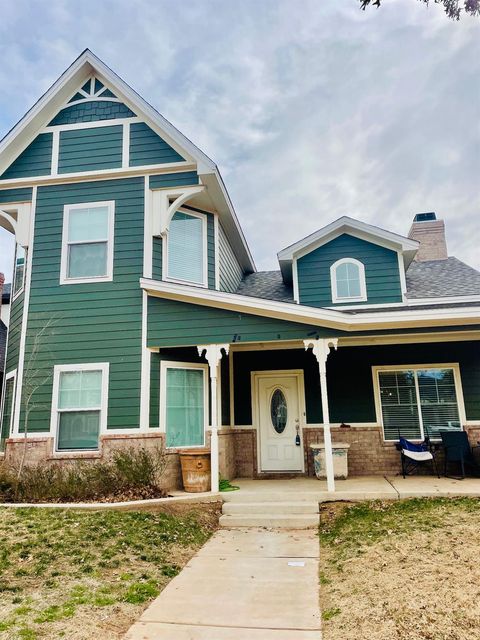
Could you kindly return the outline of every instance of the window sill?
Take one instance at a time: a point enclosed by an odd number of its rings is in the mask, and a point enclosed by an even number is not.
[[[168,282],[175,284],[185,285],[203,288],[208,288],[208,284],[204,282],[202,283],[194,281],[175,279],[177,278],[171,278],[167,276],[163,277],[163,281]]]
[[[101,277],[83,278],[71,278],[73,279],[62,278],[60,281],[60,285],[80,284],[85,283],[89,284],[99,282],[113,282],[113,276],[99,276]]]
[[[80,450],[77,452],[54,452],[48,456],[48,460],[67,460],[90,459],[98,459],[102,457],[102,453],[98,450],[92,451]]]

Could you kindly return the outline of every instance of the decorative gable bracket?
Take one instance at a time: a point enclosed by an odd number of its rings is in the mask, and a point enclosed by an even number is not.
[[[10,208],[0,209],[0,226],[6,229],[14,234],[16,242],[23,247],[27,248],[29,244],[31,217],[31,203],[24,203],[22,204],[16,204],[10,211]]]
[[[164,237],[167,235],[170,222],[173,216],[178,209],[189,200],[196,195],[202,192],[206,188],[202,185],[199,186],[185,187],[175,189],[161,190],[157,190],[153,191],[153,212],[152,221],[153,227],[152,231],[154,236],[160,236]]]

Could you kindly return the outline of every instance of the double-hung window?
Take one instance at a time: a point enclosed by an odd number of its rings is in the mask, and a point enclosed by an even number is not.
[[[14,371],[6,374],[3,396],[1,417],[0,438],[0,451],[3,451],[5,446],[5,441],[10,435],[12,431],[13,414],[14,406],[16,372]]]
[[[376,368],[378,401],[385,440],[397,440],[401,436],[416,440],[429,436],[438,439],[440,430],[460,430],[462,426],[461,391],[458,370],[454,366],[430,367],[400,367]]]
[[[114,201],[83,204],[65,205],[64,210],[62,254],[61,267],[61,284],[86,282],[111,281],[113,276],[113,247],[114,225]]]
[[[26,258],[27,254],[25,248],[18,244],[16,246],[15,258],[14,271],[13,294],[14,298],[23,291],[24,287],[25,280],[26,264]]]
[[[205,432],[208,416],[207,366],[202,364],[194,364],[170,362],[163,361],[161,365],[161,387],[160,391],[161,405],[161,423],[166,435],[166,447],[188,447],[203,446],[205,442]]]
[[[332,302],[350,302],[367,301],[367,296],[365,274],[365,269],[363,263],[353,258],[344,258],[335,262],[330,269],[332,298]]]
[[[193,212],[177,211],[173,216],[169,225],[166,258],[166,279],[206,286],[207,282],[207,217],[203,214]]]
[[[100,433],[106,429],[108,398],[108,377],[109,367],[108,363],[95,363],[76,365],[56,365],[54,372],[54,384],[52,408],[51,430],[54,435],[56,444],[56,452],[67,451],[98,450]]]

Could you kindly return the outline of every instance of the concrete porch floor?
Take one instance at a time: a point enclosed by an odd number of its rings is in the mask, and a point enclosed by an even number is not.
[[[267,480],[249,479],[242,478],[234,480],[232,484],[239,486],[241,491],[229,492],[221,492],[221,497],[226,502],[234,501],[240,497],[251,502],[263,502],[272,499],[295,501],[304,500],[324,502],[333,501],[360,501],[365,500],[388,499],[392,500],[413,497],[442,497],[463,496],[480,497],[480,478],[467,478],[463,480],[455,480],[443,477],[439,478],[432,476],[411,476],[404,479],[403,477],[360,476],[335,481],[336,492],[328,492],[326,482],[315,478],[271,479]]]

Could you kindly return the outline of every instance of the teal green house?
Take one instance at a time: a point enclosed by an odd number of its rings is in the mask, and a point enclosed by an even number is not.
[[[348,443],[350,475],[397,473],[400,462],[395,443],[400,433],[414,440],[438,436],[438,429],[466,429],[473,442],[480,437],[480,273],[447,253],[444,222],[431,213],[417,214],[405,236],[344,216],[278,252],[278,271],[258,272],[219,170],[212,161],[90,51],[86,49],[0,143],[0,225],[15,235],[16,249],[3,390],[0,455],[13,462],[21,454],[26,430],[29,462],[103,458],[122,446],[164,447],[169,460],[166,482],[171,488],[181,485],[178,450],[207,447],[211,452],[212,490],[218,486],[218,478],[313,475],[311,445],[324,442],[329,489],[334,488],[332,443]]]

